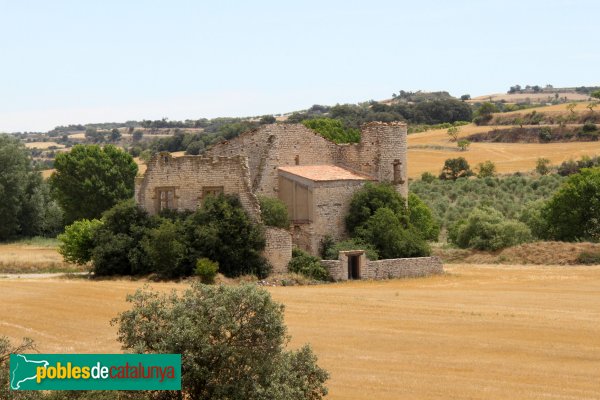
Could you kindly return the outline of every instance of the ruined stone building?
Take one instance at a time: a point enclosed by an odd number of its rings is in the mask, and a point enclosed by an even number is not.
[[[257,195],[277,197],[286,204],[290,218],[290,230],[271,229],[267,230],[267,247],[265,254],[276,270],[284,270],[291,255],[292,243],[314,255],[318,254],[320,242],[327,234],[338,240],[346,238],[344,221],[353,194],[367,182],[391,182],[400,194],[406,197],[408,193],[407,174],[407,124],[372,122],[361,127],[361,143],[349,144],[335,144],[300,124],[270,124],[242,134],[234,139],[216,144],[199,156],[172,157],[170,153],[157,153],[149,162],[145,174],[136,180],[135,198],[138,203],[153,214],[165,209],[195,210],[208,195],[222,193],[239,195],[243,206],[253,218],[260,221],[260,208]]]

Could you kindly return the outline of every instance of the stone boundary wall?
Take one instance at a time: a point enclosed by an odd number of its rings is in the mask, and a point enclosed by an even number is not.
[[[360,270],[360,279],[374,279],[407,278],[420,277],[444,273],[443,264],[440,258],[436,257],[419,257],[416,258],[384,259],[375,261],[367,261],[365,265],[361,265]],[[348,273],[347,262],[340,260],[321,260],[321,262],[328,270],[332,278],[337,281],[344,280],[348,280]]]
[[[266,227],[265,232],[266,245],[264,250],[263,255],[272,266],[272,273],[286,273],[288,264],[292,256],[292,235],[287,230],[273,227]]]

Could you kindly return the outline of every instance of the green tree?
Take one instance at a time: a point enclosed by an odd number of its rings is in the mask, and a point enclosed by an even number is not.
[[[440,230],[440,225],[434,217],[430,208],[415,194],[410,192],[408,198],[409,222],[421,232],[424,239],[430,241],[437,241]]]
[[[267,291],[253,285],[221,286],[194,284],[180,296],[175,293],[168,295],[141,289],[126,299],[133,305],[131,309],[120,314],[115,321],[118,325],[118,338],[125,350],[143,353],[182,353],[182,394],[185,399],[262,399],[287,400],[320,399],[328,393],[324,385],[329,375],[316,364],[316,357],[307,345],[291,352],[285,349],[289,341],[284,323],[283,306],[274,302]],[[164,399],[178,399],[181,393],[164,393]]]
[[[458,147],[460,151],[465,151],[467,150],[471,143],[470,141],[465,139],[462,139],[457,142],[457,147]]]
[[[448,128],[447,133],[450,137],[452,142],[457,142],[458,138],[458,133],[459,135],[460,128],[455,126],[451,126],[453,127]]]
[[[120,140],[122,136],[119,130],[120,129],[114,128],[111,131],[110,138],[111,142],[116,142]]]
[[[600,99],[600,90],[596,90],[595,92],[594,90],[591,94],[590,93],[591,97],[595,98]]]
[[[513,220],[506,220],[500,212],[489,207],[485,207],[471,212],[466,220],[458,223],[453,229],[449,237],[452,242],[462,248],[473,248],[481,250],[496,250],[507,247],[530,241],[532,237],[531,232],[527,226],[521,222]]]
[[[58,153],[54,165],[56,170],[50,178],[50,182],[55,191],[58,202],[64,210],[66,219],[68,223],[84,218],[91,219],[100,217],[103,212],[109,209],[120,201],[132,197],[134,189],[134,179],[137,173],[137,166],[130,154],[112,145],[108,145],[103,148],[96,145],[75,145],[69,153]]]
[[[21,141],[14,137],[0,134],[0,241],[17,236],[52,235],[62,228],[62,211],[56,202],[52,200],[49,187],[43,180],[40,174],[32,169],[30,157],[27,150]]]
[[[498,108],[493,103],[489,102],[484,102],[476,111],[474,121],[478,125],[483,125],[488,123],[492,118],[494,113],[498,112]]]
[[[142,130],[135,130],[132,135],[132,138],[133,142],[138,142],[142,139],[144,134]]]
[[[577,174],[571,175],[549,201],[543,211],[544,217],[548,226],[549,237],[563,241],[600,241],[600,168],[584,168]]]
[[[538,174],[543,175],[547,175],[550,171],[550,160],[545,158],[538,158],[536,162],[536,167],[535,169]]]
[[[484,178],[493,177],[496,175],[496,167],[495,165],[492,161],[488,160],[486,161],[477,165],[478,172],[477,176],[480,178]]]
[[[75,222],[65,228],[65,232],[57,237],[60,243],[58,250],[63,257],[65,261],[78,264],[83,265],[91,261],[92,253],[94,246],[94,236],[97,229],[102,225],[101,221],[96,219],[92,220],[82,219]]]
[[[290,224],[289,218],[286,205],[280,200],[276,198],[264,196],[258,196],[260,202],[261,214],[264,225],[282,228],[289,228]]]
[[[338,120],[329,118],[320,118],[316,119],[312,119],[301,121],[306,127],[314,130],[325,138],[336,143],[356,143],[360,142],[360,130],[353,128],[346,128],[342,122]]]
[[[188,275],[192,272],[190,266],[185,264],[186,256],[189,246],[186,240],[185,232],[183,224],[179,221],[162,220],[158,227],[147,230],[141,242],[141,247],[146,257],[145,259],[148,266],[148,272],[153,272],[158,274],[164,278],[173,278]]]
[[[462,157],[457,157],[459,158],[448,159],[445,161],[444,166],[440,175],[438,179],[445,180],[455,180],[460,178],[468,177],[474,175],[466,159]]]
[[[268,274],[270,267],[262,255],[262,251],[265,246],[265,238],[263,228],[254,222],[244,210],[238,197],[230,195],[208,196],[200,209],[186,219],[186,227],[190,245],[190,262],[194,263],[198,258],[205,257],[217,262],[221,273],[229,277],[233,277],[245,274],[254,274],[264,278]]]
[[[400,219],[406,224],[408,223],[408,211],[406,202],[396,191],[392,185],[367,183],[363,188],[354,193],[350,203],[349,212],[345,220],[346,227],[351,236],[355,234],[357,229],[368,221],[370,217],[374,215],[377,210],[381,208],[388,208]]]
[[[196,267],[194,271],[197,276],[200,277],[201,282],[205,284],[213,284],[215,280],[216,275],[218,271],[218,263],[203,257],[203,258],[198,259],[196,263]]]
[[[371,244],[376,248],[380,257],[386,259],[428,256],[431,251],[421,232],[416,229],[413,225],[404,223],[399,216],[390,209],[386,207],[382,207],[377,210],[365,223],[356,229],[355,236],[361,240]]]

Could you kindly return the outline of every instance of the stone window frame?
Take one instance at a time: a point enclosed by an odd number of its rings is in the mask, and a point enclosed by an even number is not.
[[[178,197],[177,190],[180,188],[177,186],[160,186],[155,188],[155,208],[158,213],[166,209],[176,210],[178,207]],[[170,198],[169,193],[173,193]]]
[[[202,186],[202,190],[201,199],[204,199],[209,196],[219,196],[220,194],[224,194],[224,186]]]

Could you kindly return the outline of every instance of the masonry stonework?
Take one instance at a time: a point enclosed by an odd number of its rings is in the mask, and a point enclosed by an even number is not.
[[[286,273],[288,264],[291,259],[292,251],[292,236],[287,230],[279,228],[267,227],[265,231],[266,245],[263,254],[272,267],[272,273]]]
[[[443,273],[443,265],[441,261],[438,257],[419,257],[415,258],[387,259],[374,261],[366,260],[360,263],[360,279],[380,279],[421,277]],[[340,252],[340,258],[337,260],[321,260],[321,263],[327,268],[332,279],[339,281],[344,281],[349,279],[348,272],[348,256],[345,254],[350,252]]]

